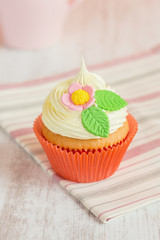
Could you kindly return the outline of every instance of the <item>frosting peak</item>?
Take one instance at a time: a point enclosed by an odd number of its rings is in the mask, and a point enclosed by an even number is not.
[[[72,79],[72,82],[75,83],[75,82],[79,83],[83,86],[87,85],[91,85],[94,89],[102,89],[106,88],[106,84],[104,80],[101,77],[94,73],[89,72],[87,69],[83,58],[82,57],[81,63],[81,67],[76,77]]]

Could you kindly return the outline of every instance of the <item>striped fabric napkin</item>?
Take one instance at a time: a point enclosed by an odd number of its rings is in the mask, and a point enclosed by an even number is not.
[[[84,183],[86,184],[72,182],[65,180],[58,176],[53,172],[44,152],[33,132],[32,127],[34,119],[41,113],[43,101],[54,85],[58,81],[67,79],[75,75],[77,70],[54,76],[49,78],[21,83],[20,84],[4,85],[0,86],[0,124],[13,138],[19,144],[34,158],[36,162],[58,181],[71,194],[104,223],[113,218],[127,213],[148,204],[159,200],[160,196],[160,106],[160,46],[149,51],[139,55],[118,61],[101,64],[89,68],[90,70],[99,74],[129,103],[129,111],[137,120],[139,124],[139,130],[132,142],[117,172],[111,178],[95,183]]]

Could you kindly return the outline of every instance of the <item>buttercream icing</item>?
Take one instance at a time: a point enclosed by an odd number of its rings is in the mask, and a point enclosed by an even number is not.
[[[53,132],[60,135],[72,138],[81,139],[95,139],[100,138],[100,136],[96,136],[86,130],[83,125],[81,119],[81,111],[76,111],[73,109],[69,109],[62,101],[62,95],[67,94],[70,86],[75,83],[79,83],[83,87],[87,85],[91,86],[95,90],[109,90],[114,92],[105,82],[100,76],[94,73],[89,72],[86,68],[83,58],[80,70],[76,77],[68,80],[61,82],[53,88],[47,97],[44,103],[42,113],[42,118],[43,122],[48,129]],[[117,129],[121,127],[126,120],[127,112],[127,108],[126,106],[121,109],[116,111],[112,111],[102,110],[107,114],[109,121],[109,132],[112,133],[116,131]],[[96,103],[93,104],[96,106]]]

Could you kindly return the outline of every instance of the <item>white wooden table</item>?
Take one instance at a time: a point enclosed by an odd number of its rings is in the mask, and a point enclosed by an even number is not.
[[[31,240],[36,239],[41,240],[60,239],[79,240],[77,239],[88,240],[96,239],[119,240],[156,240],[160,239],[160,201],[142,209],[103,224],[99,222],[96,218],[59,186],[60,185],[45,172],[0,128],[0,240]],[[160,27],[159,29],[160,16],[159,12],[160,6],[160,2],[157,0],[148,1],[144,0],[127,1],[103,0],[98,1],[94,0],[86,0],[83,4],[76,9],[68,18],[64,27],[63,35],[60,40],[59,43],[49,49],[40,51],[21,51],[4,48],[0,48],[0,83],[19,82],[46,76],[79,67],[81,54],[88,64],[93,64],[118,58],[134,54],[152,47],[160,42]]]

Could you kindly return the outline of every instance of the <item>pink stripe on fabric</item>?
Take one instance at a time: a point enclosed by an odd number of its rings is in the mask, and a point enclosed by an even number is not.
[[[24,135],[28,134],[33,133],[33,129],[30,127],[28,128],[24,128],[15,130],[10,132],[10,135],[14,138]]]
[[[69,187],[67,186],[78,184],[75,182],[71,183],[69,183],[64,186],[64,188]]]
[[[46,168],[47,171],[52,170],[52,169],[51,165],[50,167]]]
[[[107,218],[106,221],[108,221],[112,219],[113,218]]]
[[[27,143],[33,140],[34,140],[36,139],[32,137],[30,138],[26,138],[21,140],[22,145],[23,144],[26,143],[27,140]]]
[[[108,212],[110,212],[123,207],[128,206],[134,203],[145,200],[146,199],[154,197],[160,195],[160,193],[158,193],[144,198],[142,198],[138,200],[131,202],[127,204],[122,205],[112,209],[106,211],[101,213],[101,214],[98,215],[98,219],[99,218],[104,214]]]
[[[117,65],[123,63],[130,61],[136,60],[150,56],[150,55],[158,53],[160,50],[160,44],[158,44],[158,45],[154,47],[149,50],[142,52],[141,53],[126,57],[118,59],[114,59],[116,60],[110,62],[106,62],[90,66],[90,69],[93,70],[99,69],[103,68]]]
[[[156,148],[159,147],[160,147],[160,137],[159,139],[153,140],[149,142],[136,147],[127,151],[124,157],[123,161],[125,161],[129,159],[139,155]]]
[[[27,121],[23,120],[25,121],[21,121],[10,123],[7,125],[5,125],[6,128],[16,126],[19,124],[32,124],[32,122],[31,121]]]
[[[107,62],[102,63],[89,66],[87,67],[91,70],[102,69],[102,68],[114,66],[123,63],[139,59],[150,56],[150,55],[155,54],[160,51],[160,45],[158,45],[146,51],[138,54],[127,57],[121,58],[113,61]],[[77,71],[77,69],[76,69],[64,73],[55,75],[50,77],[41,79],[33,80],[21,83],[5,84],[0,85],[0,90],[3,90],[18,87],[31,86],[48,82],[61,79],[67,77],[68,77],[76,73]]]
[[[160,156],[160,153],[156,155],[150,157],[137,162],[126,166],[118,169],[117,171],[119,171],[130,167],[138,164],[146,161],[158,156]]]
[[[47,83],[50,82],[62,79],[68,76],[68,77],[75,73],[76,71],[77,70],[73,70],[71,71],[59,74],[45,78],[33,80],[22,82],[24,83],[18,83],[6,84],[0,85],[0,90],[4,90],[7,89],[20,87],[33,86],[39,84]]]
[[[63,178],[59,176],[58,176],[55,172],[53,176],[56,180],[56,181],[61,182],[59,181],[65,180]]]
[[[129,103],[138,102],[140,102],[147,101],[153,99],[158,98],[156,97],[160,97],[160,91],[156,92],[142,96],[130,99],[125,100]]]
[[[160,132],[158,131],[154,132],[152,134],[145,136],[142,137],[137,139],[138,138],[134,139],[134,142],[140,141],[144,139],[149,138],[158,134],[160,134]]]

